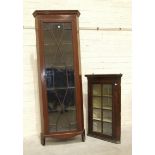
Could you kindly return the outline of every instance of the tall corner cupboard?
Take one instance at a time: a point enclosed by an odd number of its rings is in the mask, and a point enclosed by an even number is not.
[[[47,137],[62,139],[66,139],[71,138],[77,135],[81,135],[82,141],[85,141],[85,134],[83,118],[83,104],[81,75],[80,60],[79,30],[78,21],[80,14],[78,10],[37,10],[32,14],[35,18],[36,41],[37,53],[38,72],[39,90],[40,103],[41,119],[41,144],[45,146],[45,141]]]

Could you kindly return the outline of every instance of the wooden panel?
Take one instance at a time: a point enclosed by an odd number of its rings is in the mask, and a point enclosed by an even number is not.
[[[85,75],[88,79],[88,135],[98,138],[107,140],[112,142],[119,143],[120,143],[121,127],[121,80],[122,74],[100,74],[96,75]],[[101,122],[103,122],[102,125],[102,131],[100,132],[96,130],[94,132],[93,127],[93,106],[92,101],[93,103],[93,98],[94,94],[92,93],[93,91],[93,85],[100,84],[101,86],[112,85],[112,94],[108,96],[103,93],[103,89],[101,89],[101,94],[100,96],[102,100],[104,96],[105,97],[110,97],[110,98],[112,102],[112,106],[111,108],[107,107],[103,109],[100,108],[102,112],[101,113]],[[103,107],[103,100],[101,103]],[[111,115],[112,113],[112,119],[110,119]],[[110,129],[111,127],[112,129],[112,130]],[[109,111],[110,109],[110,113]]]

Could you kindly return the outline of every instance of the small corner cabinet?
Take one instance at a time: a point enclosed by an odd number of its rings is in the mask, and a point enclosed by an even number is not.
[[[88,79],[88,135],[94,137],[105,140],[117,143],[120,143],[121,125],[121,80],[122,74],[111,74],[103,75],[105,74],[101,75],[85,75]]]
[[[83,112],[82,89],[80,62],[79,34],[78,19],[80,13],[76,10],[38,10],[33,13],[35,20],[36,39],[37,53],[38,68],[39,90],[40,98],[41,120],[41,144],[45,146],[45,138],[48,137],[63,139],[67,139],[73,137],[77,135],[81,135],[83,141],[85,141],[85,133],[83,121]]]

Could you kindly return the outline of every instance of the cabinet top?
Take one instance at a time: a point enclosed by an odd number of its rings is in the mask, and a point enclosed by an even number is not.
[[[37,10],[33,12],[33,16],[36,17],[38,15],[77,15],[79,17],[80,16],[80,12],[77,10]]]

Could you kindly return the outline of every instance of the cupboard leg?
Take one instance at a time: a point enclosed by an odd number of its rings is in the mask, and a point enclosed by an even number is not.
[[[85,129],[81,135],[82,141],[83,142],[85,142]]]
[[[41,144],[44,145],[45,145],[45,138],[41,132],[41,138],[40,136],[41,140]]]
[[[118,140],[114,143],[118,144],[121,144],[120,140]]]

